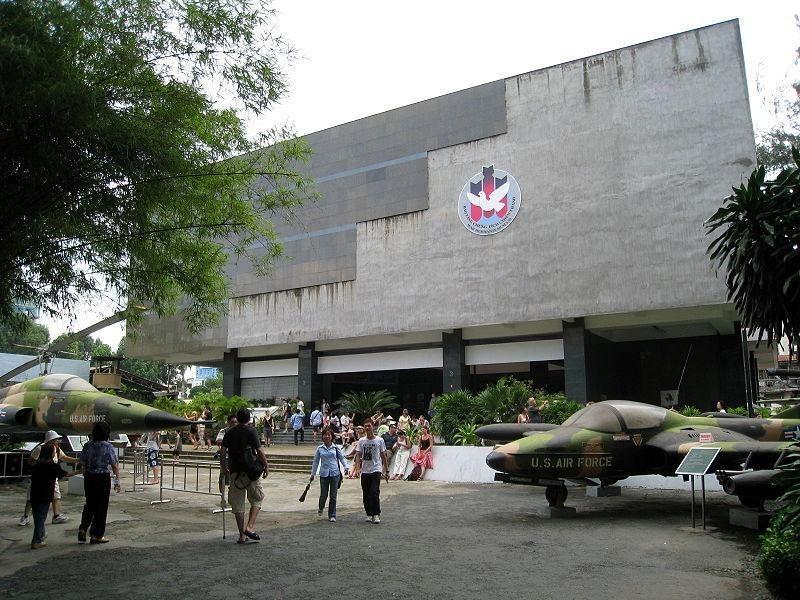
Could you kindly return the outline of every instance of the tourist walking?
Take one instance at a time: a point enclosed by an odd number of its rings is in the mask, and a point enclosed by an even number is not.
[[[266,447],[270,447],[272,442],[273,433],[275,425],[274,420],[271,413],[267,411],[267,414],[263,417],[262,422],[262,433]]]
[[[323,412],[318,409],[312,411],[310,418],[310,424],[312,428],[313,438],[314,443],[318,442],[317,441],[317,435],[321,430],[324,418]]]
[[[388,482],[388,465],[386,459],[385,445],[383,439],[374,435],[374,427],[371,420],[367,419],[364,423],[365,436],[358,441],[355,457],[354,471],[360,476],[364,509],[367,515],[367,521],[377,524],[381,523],[380,492],[380,481],[383,476]]]
[[[84,467],[84,480],[85,502],[82,515],[81,523],[78,530],[78,539],[81,543],[86,541],[87,531],[90,535],[90,543],[95,544],[107,543],[109,539],[105,537],[106,522],[111,486],[111,477],[109,473],[109,468],[114,474],[114,488],[117,493],[121,491],[118,462],[116,451],[108,441],[110,436],[110,427],[105,421],[96,423],[93,427],[90,441],[85,444],[81,452],[81,461]]]
[[[212,446],[213,426],[210,422],[204,426],[202,440],[206,446],[206,450],[210,450]],[[209,406],[206,406],[203,411],[202,415],[202,419],[209,422],[213,421],[213,414]]]
[[[46,432],[43,444],[36,447],[32,450],[28,461],[30,465],[35,465],[40,458],[40,454],[45,446],[51,446],[53,449],[53,462],[57,464],[60,462],[76,464],[80,460],[68,456],[60,447],[61,436],[55,431],[51,430]],[[70,519],[62,512],[61,501],[61,492],[58,480],[55,480],[54,490],[52,502],[53,510],[53,524],[60,524],[65,523]],[[19,525],[29,525],[31,521],[29,516],[31,511],[30,488],[29,488],[23,515],[20,520]]]
[[[286,400],[284,400],[283,411],[284,430],[284,434],[287,434],[289,425],[291,424],[292,412],[291,404]]]
[[[221,461],[220,468],[230,474],[229,501],[237,523],[239,534],[238,544],[245,544],[250,540],[258,542],[261,538],[254,529],[264,495],[261,479],[268,476],[269,467],[255,428],[249,425],[251,416],[248,408],[240,408],[236,415],[237,425],[226,431],[222,443],[222,454],[227,455],[227,465]],[[261,476],[252,478],[247,474],[250,457],[260,462]],[[247,521],[245,521],[245,500],[250,504]]]
[[[200,442],[198,438],[198,425],[196,422],[198,419],[198,413],[194,410],[189,417],[190,420],[195,422],[190,425],[189,432],[189,437],[190,443],[194,444],[194,451],[199,449]]]
[[[222,443],[226,432],[237,425],[237,420],[236,415],[228,415],[226,423],[226,427],[222,428],[219,432],[216,439],[216,443],[219,449],[214,457],[220,459],[220,467],[218,481],[218,487],[220,495],[220,505],[223,509],[227,507],[227,503],[225,495],[225,488],[230,485],[230,477],[228,468],[227,455],[226,449],[223,447]]]
[[[333,442],[333,432],[330,428],[322,431],[322,444],[316,449],[311,470],[310,482],[313,482],[319,468],[320,486],[320,494],[318,506],[318,516],[322,516],[326,501],[328,502],[328,518],[330,522],[336,522],[336,507],[338,490],[342,480],[342,473],[349,475],[349,468],[341,450]]]
[[[160,483],[161,471],[160,448],[160,432],[156,431],[152,431],[147,433],[145,437],[146,443],[146,458],[147,466],[153,471],[153,479],[148,479],[146,485],[155,485]]]
[[[403,409],[402,413],[398,420],[398,429],[407,433],[412,424],[412,418],[409,413],[408,409]]]
[[[46,546],[46,520],[50,505],[54,499],[54,491],[58,479],[71,476],[78,473],[68,473],[59,466],[57,461],[56,448],[52,445],[45,444],[41,448],[39,459],[33,468],[30,486],[30,500],[34,523],[34,527],[31,545],[31,549],[36,549]]]
[[[292,415],[290,420],[293,432],[294,438],[294,445],[298,446],[298,435],[300,440],[304,442],[304,419],[305,417],[300,408],[297,408],[295,413]]]

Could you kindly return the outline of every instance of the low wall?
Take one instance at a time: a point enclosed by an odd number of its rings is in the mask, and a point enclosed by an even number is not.
[[[426,471],[424,479],[429,480],[463,483],[494,483],[494,471],[486,465],[485,458],[492,451],[491,447],[436,445],[433,449],[433,468]],[[665,477],[658,475],[647,475],[643,476],[634,476],[620,481],[617,485],[624,487],[635,487],[649,489],[674,490],[691,490],[691,483],[683,481],[682,477]],[[706,481],[706,491],[722,491],[722,488],[713,475],[708,475]],[[406,475],[412,470],[413,464],[410,460],[406,471]],[[412,455],[418,451],[416,445],[412,450]],[[698,478],[696,484],[699,492],[700,482]],[[389,470],[393,471],[394,459]]]

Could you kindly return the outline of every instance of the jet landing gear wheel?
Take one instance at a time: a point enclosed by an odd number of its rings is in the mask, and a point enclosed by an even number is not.
[[[738,496],[740,503],[747,508],[762,511],[764,510],[764,500],[758,498],[743,496]]]
[[[568,492],[566,487],[562,485],[556,486],[546,486],[545,495],[550,507],[563,507],[564,503],[567,498]]]

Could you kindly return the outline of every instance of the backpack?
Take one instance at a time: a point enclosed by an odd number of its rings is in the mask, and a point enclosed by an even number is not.
[[[257,456],[256,450],[249,446],[240,452],[237,462],[240,468],[240,473],[244,473],[252,481],[257,480],[263,474],[263,466]]]
[[[416,465],[411,472],[406,478],[407,481],[418,481],[422,473],[422,469],[420,465]]]

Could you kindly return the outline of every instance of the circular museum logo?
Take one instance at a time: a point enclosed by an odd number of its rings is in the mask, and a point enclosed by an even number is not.
[[[459,217],[463,225],[471,232],[478,235],[489,235],[497,233],[509,226],[516,216],[519,210],[521,199],[521,192],[518,183],[512,175],[491,165],[484,166],[482,172],[475,175],[464,185],[458,200],[458,209]]]

